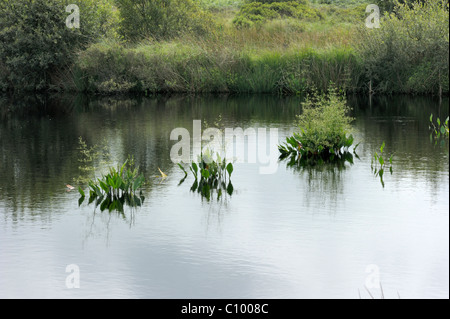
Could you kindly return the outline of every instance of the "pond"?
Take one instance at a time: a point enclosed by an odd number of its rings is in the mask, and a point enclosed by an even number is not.
[[[348,97],[355,119],[353,129],[359,158],[343,167],[319,166],[312,168],[293,168],[280,161],[272,174],[260,174],[260,165],[239,162],[234,165],[233,194],[209,201],[189,189],[194,180],[191,175],[183,185],[178,184],[185,174],[170,160],[170,150],[176,142],[169,139],[172,130],[180,127],[192,131],[193,120],[205,120],[212,124],[220,116],[225,127],[278,129],[278,140],[267,152],[277,155],[277,147],[294,129],[294,117],[301,112],[299,97],[253,96],[162,96],[145,98],[66,96],[7,98],[0,99],[0,298],[337,298],[370,298],[368,291],[376,298],[426,298],[449,298],[449,140],[430,141],[429,118],[431,113],[445,119],[449,112],[449,101],[420,97]],[[86,203],[78,206],[79,192],[67,190],[66,184],[78,186],[73,180],[79,176],[79,136],[92,145],[105,139],[114,163],[122,162],[131,154],[149,182],[144,188],[145,201],[141,207],[118,212],[103,212]],[[384,141],[386,153],[394,153],[393,174],[385,173],[383,186],[371,170],[371,158]],[[168,176],[163,180],[159,169]]]

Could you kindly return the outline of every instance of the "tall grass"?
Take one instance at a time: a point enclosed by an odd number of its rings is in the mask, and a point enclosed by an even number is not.
[[[270,50],[258,51],[246,48],[239,50],[230,46],[221,48],[205,42],[192,42],[184,43],[176,42],[158,42],[139,45],[135,47],[128,47],[115,43],[103,43],[94,45],[80,55],[77,65],[79,69],[77,83],[83,83],[83,91],[106,93],[145,92],[149,93],[170,92],[188,92],[193,93],[216,92],[265,93],[295,93],[304,92],[313,87],[326,90],[331,80],[340,88],[353,91],[358,87],[357,78],[353,75],[357,67],[357,62],[352,50],[347,48],[333,48],[318,50],[302,48],[279,50]]]

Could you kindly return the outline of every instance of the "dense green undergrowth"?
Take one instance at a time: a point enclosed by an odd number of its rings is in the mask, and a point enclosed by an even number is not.
[[[306,49],[298,51],[294,50],[282,54],[275,52],[252,53],[248,52],[214,52],[195,46],[176,44],[151,44],[134,48],[126,48],[117,44],[98,44],[90,48],[80,56],[75,84],[77,90],[105,93],[124,92],[145,92],[149,93],[166,92],[225,92],[258,93],[295,93],[307,91],[312,86],[325,90],[330,80],[340,87],[350,90],[358,90],[358,79],[353,77],[358,64],[352,49],[338,48],[327,50],[316,50]]]
[[[362,0],[291,0],[204,0],[200,1],[162,0],[79,0],[83,21],[81,29],[68,29],[60,21],[66,17],[64,6],[69,0],[0,0],[0,90],[74,91],[107,94],[134,92],[149,94],[159,92],[188,92],[192,93],[215,92],[277,93],[292,94],[311,91],[313,87],[325,92],[330,82],[347,92],[369,92],[369,87],[374,93],[449,94],[449,68],[448,1],[436,0],[402,3],[396,0],[374,1],[388,11],[381,20],[381,29],[367,29],[364,24],[367,14],[365,10],[366,2]]]

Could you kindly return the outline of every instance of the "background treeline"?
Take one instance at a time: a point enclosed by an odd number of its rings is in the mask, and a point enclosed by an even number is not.
[[[449,94],[449,12],[448,1],[438,0],[409,1],[317,0],[131,0],[0,0],[0,90],[78,91],[102,93],[209,92],[294,93],[309,91],[313,88],[326,89],[331,82],[347,92],[368,92],[369,88],[378,93]],[[380,29],[365,28],[366,5],[377,1],[383,12]],[[68,14],[64,7],[75,2],[81,9],[81,29],[69,29],[64,25]]]

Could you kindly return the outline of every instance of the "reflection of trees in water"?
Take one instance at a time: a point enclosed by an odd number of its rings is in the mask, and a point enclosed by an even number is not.
[[[34,212],[40,207],[57,203],[64,189],[64,185],[69,182],[78,168],[76,156],[70,156],[70,150],[76,148],[77,142],[72,134],[75,129],[74,121],[69,116],[73,111],[73,96],[66,96],[62,99],[50,98],[39,96],[25,97],[19,99],[15,98],[1,100],[0,109],[1,118],[0,127],[0,166],[2,178],[0,180],[0,199],[6,200],[11,211],[13,220],[19,218],[20,213],[30,206]]]
[[[359,155],[366,161],[370,159],[383,141],[386,142],[386,149],[394,154],[394,173],[389,179],[400,181],[406,176],[425,178],[427,185],[435,192],[442,188],[443,179],[448,175],[449,145],[448,140],[441,144],[435,145],[434,141],[430,141],[429,118],[432,113],[442,118],[446,118],[449,113],[449,98],[443,99],[441,104],[438,98],[420,97],[374,97],[371,104],[355,97],[349,99],[350,103],[354,108],[354,115],[357,119],[355,126],[362,143],[358,150]]]
[[[112,230],[116,222],[120,224],[127,224],[129,228],[134,227],[136,219],[137,208],[128,208],[122,212],[116,211],[111,212],[107,211],[102,212],[98,209],[93,209],[93,212],[87,214],[86,223],[86,230],[83,241],[83,246],[91,239],[96,239],[100,237],[104,237],[106,241],[107,246],[109,246],[109,242]]]
[[[169,140],[170,132],[177,127],[183,127],[192,132],[192,121],[198,118],[212,123],[221,114],[226,127],[258,125],[272,125],[291,126],[295,115],[300,113],[300,97],[282,98],[268,95],[234,96],[219,95],[197,96],[158,96],[150,98],[114,97],[96,97],[61,95],[52,97],[30,96],[0,98],[0,169],[2,173],[0,181],[0,200],[6,203],[14,215],[13,219],[20,218],[20,211],[33,211],[37,214],[51,214],[48,209],[49,201],[56,205],[64,192],[66,183],[70,183],[78,174],[78,139],[81,135],[91,146],[104,138],[108,139],[113,161],[124,161],[131,153],[147,178],[158,175],[158,167],[170,176],[178,176],[179,170],[170,160],[170,149],[175,142]],[[374,97],[372,104],[358,97],[349,97],[349,104],[354,107],[355,129],[363,141],[357,152],[362,159],[370,161],[373,152],[384,140],[388,148],[396,153],[394,162],[395,178],[404,173],[423,176],[436,189],[440,188],[443,172],[448,174],[448,141],[443,148],[429,142],[428,125],[430,113],[445,119],[448,114],[448,98],[441,104],[430,98],[414,97],[384,98]],[[334,168],[321,171],[316,168],[301,172],[306,175],[312,191],[319,192],[335,202],[342,193],[342,172]],[[170,188],[166,182],[158,186],[159,180],[151,179],[149,191],[155,186],[159,189]]]

